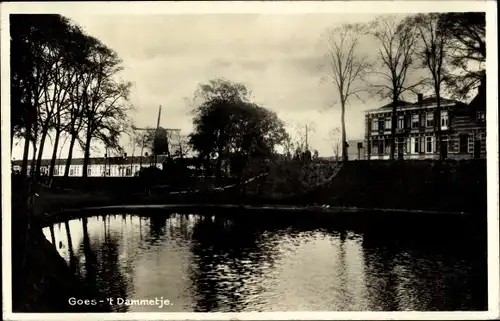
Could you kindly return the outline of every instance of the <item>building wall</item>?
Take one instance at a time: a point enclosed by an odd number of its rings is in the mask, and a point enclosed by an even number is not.
[[[397,121],[395,158],[410,159],[439,159],[438,136],[436,130],[433,106],[425,108],[398,111]],[[478,123],[475,115],[454,113],[455,105],[447,105],[442,109],[440,122],[443,144],[446,144],[447,158],[455,159],[484,158],[486,154],[486,124]],[[372,159],[389,159],[391,140],[391,112],[385,110],[378,113],[367,114],[365,118],[365,139],[367,158]]]
[[[349,146],[347,150],[348,158],[349,161],[354,160],[362,160],[366,159],[366,144],[364,140],[350,140],[352,141],[348,141]],[[358,143],[362,143],[362,148],[358,150]]]
[[[141,163],[133,163],[124,165],[112,164],[107,165],[101,164],[89,164],[87,170],[87,177],[117,177],[134,176],[141,170]],[[68,177],[83,177],[83,164],[70,165]],[[54,169],[54,176],[64,176],[66,165],[57,164]],[[40,166],[41,175],[48,174],[48,166]],[[15,171],[21,171],[21,166],[15,164],[12,169]],[[160,169],[162,168],[162,164],[157,162],[156,167]],[[28,164],[28,173],[31,173],[31,166]],[[143,168],[149,167],[149,164],[142,164]]]

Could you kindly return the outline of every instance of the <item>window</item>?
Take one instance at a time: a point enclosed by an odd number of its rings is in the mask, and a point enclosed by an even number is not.
[[[476,113],[477,121],[480,122],[484,122],[485,120],[485,113],[481,111],[479,111]]]
[[[129,167],[127,167],[126,170],[126,174],[127,176],[131,176],[132,174],[132,169]]]
[[[434,116],[433,112],[428,112],[426,115],[426,127],[433,127],[434,125]]]
[[[110,169],[108,169],[110,168],[106,169],[106,176],[110,176]]]
[[[59,175],[58,172],[58,166],[54,166],[54,170],[53,174],[54,176],[58,176]]]
[[[90,168],[87,169],[87,174],[88,176],[92,176],[92,169]]]
[[[448,139],[448,152],[455,152],[456,150],[456,139],[454,137],[450,136]]]
[[[384,146],[385,144],[384,154],[390,154],[390,149],[391,143],[390,139],[385,139]]]
[[[385,120],[385,127],[384,125],[385,130],[390,130],[392,126],[391,125],[391,117],[387,117]]]
[[[75,169],[71,168],[70,167],[69,176],[74,176],[75,175],[74,170]]]
[[[427,136],[426,139],[426,143],[425,147],[426,149],[426,153],[432,153],[433,151],[433,137],[429,136]]]
[[[372,143],[372,153],[375,154],[379,154],[378,141],[379,140],[373,140]]]
[[[405,121],[404,123],[404,116],[399,116],[398,119],[398,127],[396,128],[400,129],[404,129],[405,126],[404,125]]]
[[[411,141],[408,137],[406,140],[406,153],[410,153],[411,151]]]
[[[420,146],[419,150],[419,153],[424,153],[425,151],[425,138],[426,137],[422,136],[418,139],[420,139],[419,148]]]
[[[465,153],[467,152],[468,144],[468,135],[460,135],[459,138],[459,152],[461,153]]]
[[[446,129],[448,126],[449,122],[448,115],[448,111],[441,111],[441,128]]]
[[[410,141],[411,139],[412,151],[410,152],[415,153],[419,153],[420,151],[420,141],[419,137],[411,137]]]
[[[472,135],[471,134],[468,138],[468,153],[474,153],[474,136]]]
[[[372,118],[371,126],[372,126],[371,130],[374,131],[378,131],[379,129],[378,122],[380,121],[376,118],[374,118],[373,120]]]
[[[413,114],[412,117],[411,127],[414,128],[418,128],[419,126],[419,114]]]

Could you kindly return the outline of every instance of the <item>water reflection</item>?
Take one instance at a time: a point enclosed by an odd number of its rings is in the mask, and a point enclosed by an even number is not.
[[[344,311],[481,310],[486,310],[486,254],[483,239],[477,238],[462,227],[454,226],[445,234],[435,225],[414,233],[401,227],[396,231],[383,222],[376,224],[324,219],[308,219],[307,224],[292,217],[276,219],[265,217],[243,215],[231,220],[218,215],[156,215],[148,218],[130,215],[105,215],[66,222],[45,229],[46,237],[54,243],[73,271],[104,301],[108,298],[135,299],[165,298],[174,304],[166,307],[114,305],[110,307],[115,311],[147,311],[168,312],[185,311],[206,312],[211,311],[230,312],[251,311],[318,310]],[[415,227],[407,222],[406,226]]]

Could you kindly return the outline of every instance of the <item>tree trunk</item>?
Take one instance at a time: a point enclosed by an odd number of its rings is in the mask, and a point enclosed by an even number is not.
[[[435,124],[437,124],[437,132],[436,130],[437,135],[436,144],[437,144],[436,149],[439,154],[439,159],[442,160],[444,159],[444,153],[442,140],[441,123],[441,113],[440,94],[440,90],[436,88],[436,93],[437,103],[436,110],[435,115],[436,113],[436,119]]]
[[[50,165],[49,174],[49,179],[51,179],[53,177],[54,173],[55,165],[57,157],[58,148],[61,131],[60,130],[56,130],[55,137],[53,152],[51,161]]]
[[[85,145],[84,157],[82,173],[82,177],[87,177],[87,170],[89,162],[90,156],[90,149],[91,135],[89,134],[87,134]]]
[[[341,129],[342,149],[342,158],[343,162],[349,161],[348,160],[347,150],[346,133],[345,114],[345,102],[342,102],[341,109]]]
[[[14,136],[14,131],[15,130],[11,129],[11,133],[10,148],[10,149],[12,155],[13,144]]]
[[[24,146],[22,164],[21,171],[21,175],[24,176],[28,175],[27,174],[27,170],[29,153],[30,138],[29,135],[31,128],[31,126],[29,126],[26,130],[24,137],[25,142]]]
[[[33,145],[33,153],[30,167],[30,176],[32,176],[35,174],[36,160],[37,149],[36,144],[36,139],[31,140],[31,141]]]
[[[49,129],[47,125],[43,128],[42,135],[40,141],[40,147],[39,145],[38,155],[36,163],[36,169],[35,173],[36,177],[39,177],[40,176],[40,172],[41,162],[43,154],[44,144],[48,134]]]
[[[66,163],[64,174],[64,177],[68,177],[69,175],[70,166],[71,164],[73,151],[77,136],[78,135],[72,135],[70,143],[69,150]]]
[[[397,111],[397,107],[398,101],[397,97],[393,97],[392,115],[391,118],[391,138],[390,155],[389,159],[394,161],[395,157],[395,146],[396,130],[397,120],[396,122],[397,117],[396,113]]]
[[[216,183],[219,184],[221,183],[221,178],[222,164],[222,160],[221,155],[218,155],[216,162],[216,174],[215,172],[216,179]]]
[[[142,170],[143,166],[143,152],[144,146],[141,147],[140,163],[140,170]]]

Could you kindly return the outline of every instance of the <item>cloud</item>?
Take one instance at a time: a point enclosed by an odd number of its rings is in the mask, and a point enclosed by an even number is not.
[[[198,84],[219,77],[246,84],[252,92],[256,102],[277,112],[283,119],[297,121],[308,119],[315,122],[317,129],[311,143],[323,154],[331,154],[331,148],[325,138],[331,128],[339,126],[339,110],[322,111],[337,99],[333,84],[320,84],[321,72],[318,68],[324,54],[320,36],[327,29],[346,22],[366,22],[373,19],[375,15],[298,14],[286,15],[230,14],[206,14],[197,15],[105,16],[101,15],[91,16],[71,15],[72,20],[118,53],[123,60],[124,69],[122,78],[134,82],[131,99],[137,109],[133,118],[138,127],[155,126],[157,117],[158,105],[162,105],[162,126],[180,128],[185,132],[191,131],[191,116],[185,98],[192,96]],[[363,136],[363,109],[378,107],[379,99],[371,98],[369,107],[355,101],[347,112],[348,126],[348,137],[358,138]],[[363,52],[373,52],[371,44],[360,48]]]

